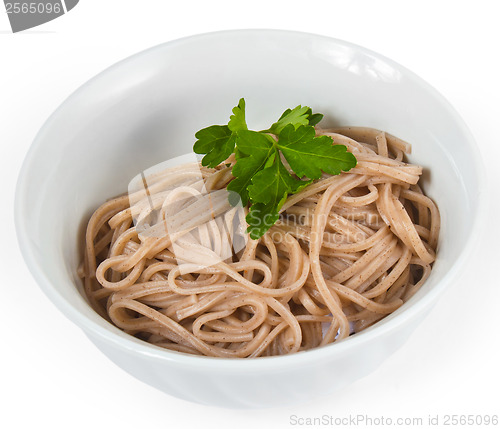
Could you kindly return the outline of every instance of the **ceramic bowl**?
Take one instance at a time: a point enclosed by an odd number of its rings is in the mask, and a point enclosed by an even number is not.
[[[18,238],[25,260],[35,279],[57,308],[82,329],[94,344],[116,364],[137,378],[173,396],[196,402],[226,407],[265,407],[304,401],[336,390],[371,372],[404,343],[441,294],[457,277],[477,236],[484,210],[482,164],[472,137],[461,118],[445,99],[428,84],[406,68],[370,50],[342,41],[316,35],[275,30],[244,30],[204,34],[169,42],[133,56],[109,68],[82,86],[60,106],[41,129],[28,153],[18,180],[15,206]],[[243,360],[192,356],[155,347],[126,334],[103,319],[92,310],[84,296],[76,270],[82,258],[82,241],[85,224],[92,212],[104,200],[125,191],[131,178],[151,166],[191,151],[196,131],[208,125],[226,123],[231,109],[241,96],[246,98],[248,123],[255,129],[263,129],[286,108],[302,104],[325,114],[324,125],[366,126],[388,131],[414,145],[410,160],[425,167],[423,184],[426,191],[438,204],[443,219],[437,258],[431,275],[423,287],[409,302],[374,326],[338,343],[294,355]]]

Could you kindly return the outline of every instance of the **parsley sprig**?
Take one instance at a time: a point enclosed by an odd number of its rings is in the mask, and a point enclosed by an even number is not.
[[[248,231],[252,239],[259,239],[279,218],[279,211],[289,195],[295,194],[325,173],[336,175],[355,167],[356,159],[353,154],[349,153],[344,145],[333,145],[333,139],[328,136],[317,136],[314,127],[323,117],[322,113],[312,113],[312,109],[306,106],[298,106],[293,109],[287,109],[269,129],[258,131],[249,130],[245,119],[245,101],[243,97],[233,109],[228,125],[213,125],[197,132],[194,136],[198,139],[194,145],[194,153],[205,155],[202,160],[202,165],[213,168],[227,159],[234,152],[237,160],[232,169],[232,174],[235,178],[228,184],[227,189],[238,194],[243,205],[251,204],[247,217]],[[286,160],[292,171],[286,168],[281,157]]]

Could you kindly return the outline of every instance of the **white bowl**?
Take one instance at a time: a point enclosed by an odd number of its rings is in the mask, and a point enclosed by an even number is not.
[[[229,407],[264,407],[301,401],[331,392],[369,373],[402,344],[431,308],[441,293],[457,276],[476,237],[484,209],[482,165],[474,141],[460,117],[444,98],[425,82],[407,69],[380,55],[349,43],[317,35],[271,30],[246,30],[204,34],[167,43],[133,56],[108,69],[81,87],[50,117],[37,136],[25,160],[18,182],[16,200],[17,233],[24,258],[34,277],[46,294],[63,313],[84,330],[88,336],[111,360],[137,378],[174,396],[201,403]],[[294,355],[243,360],[191,356],[158,348],[127,335],[98,316],[87,303],[75,270],[81,259],[83,229],[92,211],[105,199],[125,191],[129,180],[139,172],[162,161],[191,151],[196,131],[211,124],[226,123],[231,109],[240,97],[246,97],[249,124],[257,129],[264,128],[286,108],[301,104],[325,114],[324,124],[370,126],[387,131],[412,143],[413,151],[410,160],[425,167],[424,184],[426,192],[438,203],[442,217],[442,227],[437,258],[431,276],[419,292],[401,308],[372,327],[336,344]]]

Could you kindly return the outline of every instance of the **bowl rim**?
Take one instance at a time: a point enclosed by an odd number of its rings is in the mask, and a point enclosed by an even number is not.
[[[15,193],[14,214],[16,232],[20,249],[29,270],[41,289],[60,311],[86,333],[129,353],[139,354],[144,357],[182,366],[217,370],[232,371],[282,370],[291,366],[301,366],[342,354],[392,332],[431,307],[464,267],[466,260],[479,240],[487,211],[485,198],[487,182],[484,164],[481,158],[480,150],[465,122],[448,100],[432,86],[414,72],[385,56],[359,45],[333,37],[306,32],[276,29],[258,29],[250,28],[207,32],[188,36],[165,42],[129,56],[105,69],[80,86],[65,99],[46,121],[37,134],[26,155],[18,177]],[[214,37],[230,37],[236,34],[249,36],[276,35],[283,37],[297,37],[315,39],[356,50],[376,58],[403,72],[407,78],[417,82],[422,87],[447,110],[474,155],[470,162],[479,185],[477,208],[465,245],[451,267],[437,284],[417,301],[396,316],[337,343],[289,355],[262,357],[255,359],[226,358],[191,355],[160,348],[130,336],[126,338],[113,331],[114,326],[104,327],[82,313],[72,305],[55,289],[39,264],[30,244],[26,222],[23,213],[23,204],[28,195],[29,173],[44,140],[44,135],[51,127],[61,112],[82,92],[95,81],[102,79],[122,65],[158,50],[169,50],[185,43],[195,43],[199,40]]]

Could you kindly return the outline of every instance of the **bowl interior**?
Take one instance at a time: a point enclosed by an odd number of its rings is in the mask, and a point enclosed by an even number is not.
[[[442,217],[442,227],[438,257],[431,276],[416,296],[401,309],[377,325],[387,324],[443,286],[447,273],[455,269],[470,236],[470,227],[477,215],[479,196],[478,160],[472,139],[458,116],[443,98],[414,74],[389,60],[364,49],[337,40],[306,34],[275,31],[241,31],[216,33],[184,39],[159,46],[134,56],[110,68],[80,88],[56,111],[40,132],[28,155],[19,180],[17,199],[17,226],[22,248],[31,270],[44,289],[63,311],[86,329],[104,328],[129,342],[138,341],[111,326],[91,310],[82,294],[76,271],[82,257],[81,246],[85,224],[92,212],[106,199],[125,191],[132,177],[151,166],[191,151],[196,131],[208,125],[226,123],[233,107],[241,96],[246,98],[248,123],[255,129],[267,128],[286,108],[302,104],[326,114],[321,126],[336,125],[367,126],[385,130],[412,143],[413,151],[410,160],[425,167],[424,189],[438,204]]]

